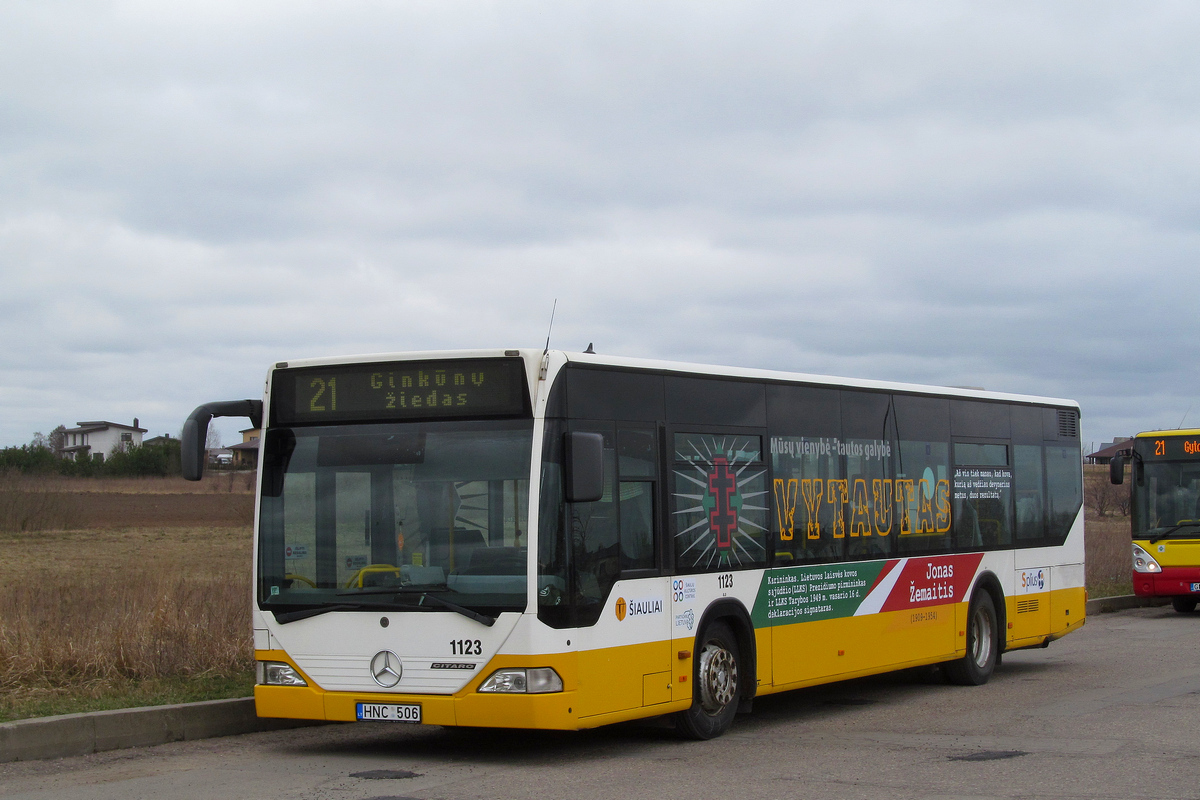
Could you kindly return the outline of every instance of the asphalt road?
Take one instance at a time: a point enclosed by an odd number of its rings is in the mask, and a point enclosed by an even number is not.
[[[1179,615],[1166,606],[1093,616],[1082,630],[1042,650],[1010,653],[987,686],[966,688],[943,684],[935,670],[917,670],[763,698],[725,737],[708,742],[679,742],[667,728],[643,722],[581,733],[465,730],[378,723],[326,726],[174,744],[52,761],[0,764],[0,798],[321,798],[355,800],[366,798],[640,798],[692,800],[759,798],[1200,798],[1200,613]]]

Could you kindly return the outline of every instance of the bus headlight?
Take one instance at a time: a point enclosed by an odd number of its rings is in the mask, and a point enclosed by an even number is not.
[[[501,669],[491,674],[481,685],[478,691],[489,693],[550,693],[563,691],[563,683],[561,678],[553,668],[530,668],[528,669]]]
[[[1132,544],[1132,548],[1133,568],[1135,572],[1142,573],[1158,573],[1162,572],[1162,568],[1149,553],[1136,544]]]
[[[306,682],[295,669],[286,663],[278,662],[261,662],[256,662],[257,683],[261,685],[288,686],[307,686]]]

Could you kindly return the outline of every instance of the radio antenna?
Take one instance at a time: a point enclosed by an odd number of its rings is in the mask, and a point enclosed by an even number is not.
[[[557,298],[555,298],[552,307],[552,312],[547,337],[546,344],[543,355],[548,354],[549,347],[553,325],[557,302]]]
[[[1193,404],[1189,406],[1187,410],[1183,416],[1178,426],[1179,430],[1183,428],[1183,423],[1190,412],[1194,406],[1194,402]]]

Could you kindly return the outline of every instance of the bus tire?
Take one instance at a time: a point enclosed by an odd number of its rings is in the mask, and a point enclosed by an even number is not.
[[[945,672],[951,682],[960,685],[982,685],[988,682],[994,670],[999,652],[998,620],[991,594],[984,589],[976,593],[969,606],[966,636],[966,652],[963,658],[944,664]]]
[[[1182,613],[1189,613],[1194,611],[1197,605],[1197,599],[1193,597],[1178,596],[1172,598],[1172,605],[1175,611]]]
[[[677,727],[680,733],[688,738],[703,740],[715,738],[728,730],[737,712],[740,695],[740,652],[733,631],[723,622],[717,621],[707,627],[701,636],[697,638],[697,649],[693,674],[693,702],[689,709],[678,714]]]

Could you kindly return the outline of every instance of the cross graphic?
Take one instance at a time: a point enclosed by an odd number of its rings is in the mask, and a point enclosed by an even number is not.
[[[733,535],[738,528],[738,519],[737,510],[730,502],[737,492],[736,474],[729,468],[728,459],[716,456],[713,460],[713,471],[708,474],[708,491],[715,499],[715,506],[710,513],[709,524],[719,550],[727,550],[731,548]]]

